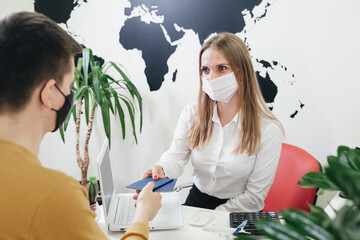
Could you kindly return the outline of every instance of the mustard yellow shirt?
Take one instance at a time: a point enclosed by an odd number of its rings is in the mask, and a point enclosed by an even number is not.
[[[134,222],[128,229],[125,234],[121,239],[122,240],[148,240],[149,231],[148,224],[144,222]]]
[[[74,179],[59,171],[48,169],[42,166],[38,158],[25,148],[16,144],[1,140],[0,142],[0,239],[26,239],[30,240],[35,239],[75,239],[79,240],[84,239],[88,240],[93,239],[99,240],[108,238],[100,228],[94,219],[96,214],[89,207],[86,190]],[[128,234],[129,237],[136,237],[132,239],[147,239],[148,235],[148,226],[144,223],[135,223],[129,231],[134,231],[134,234]]]

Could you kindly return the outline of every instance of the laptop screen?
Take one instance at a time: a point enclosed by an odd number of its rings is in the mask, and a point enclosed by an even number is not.
[[[113,179],[110,161],[110,156],[108,146],[109,145],[105,144],[104,143],[103,148],[106,147],[106,149],[102,149],[102,151],[105,150],[102,159],[100,166],[101,177],[102,183],[102,189],[103,199],[105,199],[105,205],[106,211],[105,215],[108,216],[111,199],[114,191]]]

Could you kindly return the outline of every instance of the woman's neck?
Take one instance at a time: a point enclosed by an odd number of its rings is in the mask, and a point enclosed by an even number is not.
[[[239,108],[237,98],[238,100],[237,94],[235,94],[230,100],[228,103],[218,102],[217,103],[217,109],[219,118],[222,125],[223,126],[227,125],[228,123],[232,121],[232,120],[239,111]]]

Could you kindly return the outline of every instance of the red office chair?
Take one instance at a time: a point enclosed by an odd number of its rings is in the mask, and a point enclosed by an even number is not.
[[[318,188],[304,188],[297,185],[298,181],[308,172],[321,171],[321,165],[314,157],[304,150],[292,145],[283,143],[279,163],[276,172],[274,181],[265,200],[265,206],[263,211],[273,211],[278,212],[283,209],[290,208],[295,208],[304,210],[308,212],[311,211],[307,204],[315,204],[317,197],[316,193]]]

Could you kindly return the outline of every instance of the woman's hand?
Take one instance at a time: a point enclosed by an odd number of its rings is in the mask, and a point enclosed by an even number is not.
[[[147,177],[152,176],[153,179],[156,180],[159,178],[164,178],[165,176],[164,172],[161,166],[157,165],[154,165],[153,167],[147,170],[141,175],[141,179],[143,179]],[[142,191],[140,190],[136,190],[136,193],[138,194]]]
[[[147,177],[152,176],[153,179],[156,180],[159,178],[164,178],[165,176],[164,172],[161,166],[157,165],[154,165],[153,167],[149,169],[144,172],[143,173],[141,177],[141,179],[143,179]]]

